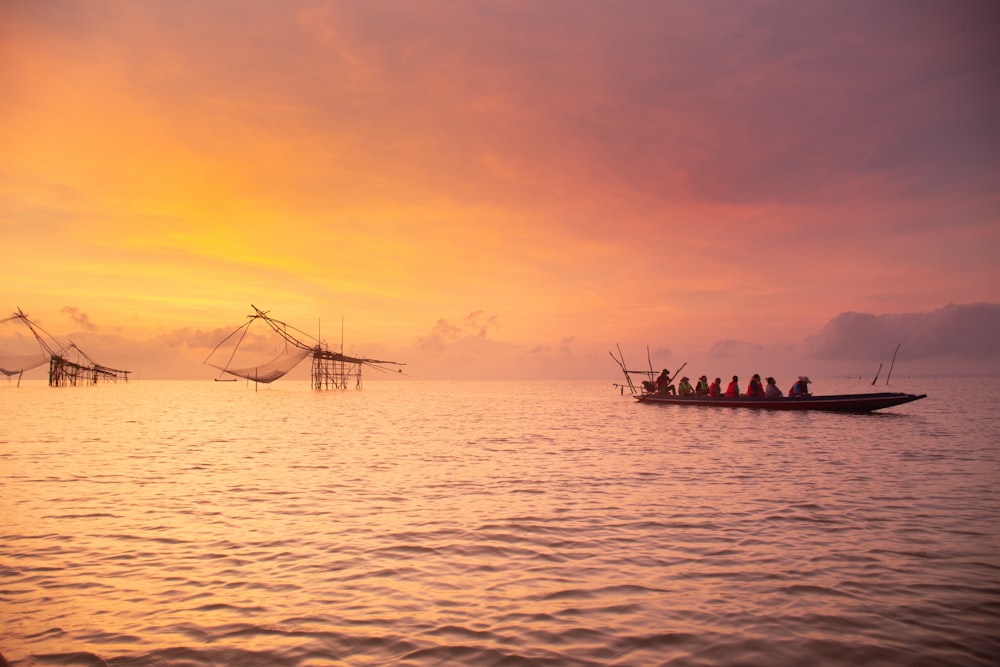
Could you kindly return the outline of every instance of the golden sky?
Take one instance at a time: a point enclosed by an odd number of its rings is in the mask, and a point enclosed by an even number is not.
[[[1000,6],[991,2],[730,2],[397,0],[196,1],[0,0],[0,233],[4,246],[0,314],[21,308],[53,334],[74,339],[106,365],[135,368],[149,377],[200,377],[213,374],[200,363],[219,338],[243,323],[252,303],[291,324],[338,340],[343,317],[347,353],[407,361],[414,377],[615,377],[607,351],[619,343],[638,360],[650,345],[657,366],[695,359],[714,373],[753,372],[754,357],[808,363],[808,342],[841,313],[930,314],[950,304],[1000,303],[1000,56]]]

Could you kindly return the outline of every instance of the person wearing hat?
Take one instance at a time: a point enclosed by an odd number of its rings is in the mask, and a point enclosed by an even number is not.
[[[661,373],[657,378],[656,382],[657,386],[657,392],[662,395],[676,394],[676,390],[674,386],[671,382],[670,373],[668,369],[663,369]]]
[[[777,387],[775,378],[769,376],[766,380],[767,384],[764,393],[765,397],[770,398],[782,398],[782,391]]]
[[[699,380],[695,388],[695,394],[698,396],[709,396],[709,384],[706,376],[702,375]]]
[[[685,376],[681,380],[678,386],[679,395],[684,396],[694,396],[695,391],[690,383],[690,379]]]
[[[789,396],[794,397],[811,396],[808,390],[808,386],[812,381],[806,376],[799,376],[798,380],[793,384],[789,391]]]
[[[747,387],[746,396],[759,398],[764,397],[764,391],[760,376],[759,374],[755,373],[752,377]]]

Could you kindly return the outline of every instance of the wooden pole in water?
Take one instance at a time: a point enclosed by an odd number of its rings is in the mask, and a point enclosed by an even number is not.
[[[901,343],[898,343],[896,348],[894,352],[888,373],[887,372],[886,385],[888,386],[891,374],[895,360],[896,356],[901,345]]]
[[[875,376],[871,384],[872,384],[873,387],[876,383],[883,365],[881,362]]]

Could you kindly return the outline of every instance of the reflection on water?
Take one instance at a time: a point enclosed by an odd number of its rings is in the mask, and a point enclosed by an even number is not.
[[[0,434],[0,650],[14,665],[402,664],[717,665],[988,665],[1000,654],[1000,532],[997,525],[1000,424],[987,402],[998,386],[970,388],[956,381],[894,381],[893,390],[929,393],[925,400],[872,415],[785,413],[638,405],[605,383],[496,383],[368,382],[364,391],[318,393],[292,381],[255,392],[242,383],[146,382],[62,390],[31,382],[0,388],[4,426]],[[827,381],[821,391],[864,391],[856,383]]]

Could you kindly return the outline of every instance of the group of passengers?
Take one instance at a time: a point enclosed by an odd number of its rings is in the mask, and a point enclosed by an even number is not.
[[[661,395],[673,395],[703,397],[720,397],[781,398],[783,394],[773,377],[766,377],[766,386],[762,383],[760,375],[755,373],[750,380],[745,394],[740,394],[739,379],[735,374],[723,393],[721,378],[716,377],[710,385],[706,376],[702,375],[693,387],[689,377],[682,377],[677,387],[672,384],[672,378],[667,368],[663,370],[656,380],[656,392]],[[788,391],[789,397],[809,396],[808,386],[812,381],[806,376],[799,376]]]

